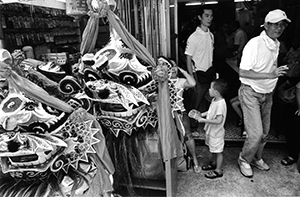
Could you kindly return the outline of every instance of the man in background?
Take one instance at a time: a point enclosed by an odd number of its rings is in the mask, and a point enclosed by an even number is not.
[[[215,76],[215,71],[213,67],[213,55],[214,37],[208,28],[211,26],[213,18],[213,11],[211,7],[205,6],[201,6],[198,17],[200,21],[200,25],[196,29],[188,38],[186,47],[185,51],[187,68],[188,73],[193,76],[197,82],[197,84],[193,92],[189,97],[185,99],[185,106],[188,112],[192,109],[196,109],[201,112],[206,111],[209,105],[206,99],[205,100],[205,95],[209,89],[210,83],[214,80]],[[193,120],[191,122],[191,127],[196,128],[198,124]]]

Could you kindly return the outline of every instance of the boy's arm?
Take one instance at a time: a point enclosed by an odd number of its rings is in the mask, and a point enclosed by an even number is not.
[[[193,76],[191,75],[186,71],[178,67],[179,71],[183,74],[186,79],[186,82],[184,84],[184,88],[190,88],[195,86],[196,84],[196,82]]]
[[[201,112],[201,117],[206,117],[207,115],[207,111],[202,113]]]
[[[215,119],[208,119],[200,118],[199,117],[198,122],[203,123],[216,124],[220,124],[223,120],[224,116],[223,118],[223,115],[217,115]]]

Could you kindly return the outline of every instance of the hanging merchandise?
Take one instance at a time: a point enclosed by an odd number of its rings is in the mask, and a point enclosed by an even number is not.
[[[86,0],[66,0],[66,14],[75,18],[75,20],[77,20],[82,16],[87,14],[87,7]]]
[[[69,53],[73,53],[79,51],[81,36],[80,25],[78,21],[74,21],[74,17],[67,16],[65,10],[21,4],[16,3],[6,4],[0,6],[0,40],[2,39],[4,43],[3,43],[6,49],[11,52],[17,49],[21,49],[26,46],[32,46],[35,58],[40,59],[43,54],[53,52],[70,52],[64,49],[75,49]],[[1,37],[1,29],[3,32],[3,37]]]

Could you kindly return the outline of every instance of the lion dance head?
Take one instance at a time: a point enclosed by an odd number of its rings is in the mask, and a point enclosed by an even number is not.
[[[65,196],[84,195],[88,190],[92,182],[97,176],[101,183],[100,192],[102,194],[112,191],[111,181],[109,176],[113,175],[114,169],[106,149],[105,142],[101,127],[95,117],[82,108],[74,108],[65,102],[50,95],[44,90],[30,81],[16,74],[12,66],[1,60],[0,65],[0,154],[1,171],[0,196],[43,196],[47,197],[58,196]]]

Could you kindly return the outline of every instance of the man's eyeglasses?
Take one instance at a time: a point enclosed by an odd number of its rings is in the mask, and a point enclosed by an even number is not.
[[[272,26],[273,28],[277,28],[282,27],[280,28],[285,28],[289,25],[285,22],[281,22],[273,23],[268,22],[268,24]]]

